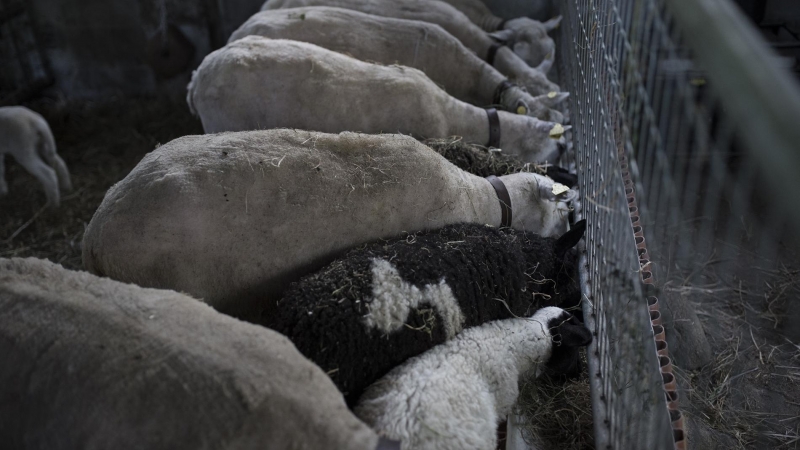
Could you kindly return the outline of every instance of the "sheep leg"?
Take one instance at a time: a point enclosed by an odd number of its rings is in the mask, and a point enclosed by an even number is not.
[[[70,175],[66,165],[62,158],[57,153],[52,153],[51,157],[46,157],[47,163],[56,171],[60,189],[67,191],[72,191],[72,185]]]
[[[30,151],[25,151],[20,155],[16,155],[17,162],[27,170],[32,175],[38,179],[44,188],[47,199],[47,205],[53,207],[58,207],[60,203],[60,196],[58,186],[58,180],[56,172],[39,158],[36,152]]]
[[[39,155],[57,174],[59,186],[62,190],[68,191],[72,190],[72,186],[69,172],[65,163],[61,157],[57,153],[54,139],[49,129],[39,130],[40,137],[38,147]]]
[[[5,178],[5,168],[4,161],[5,155],[2,153],[0,153],[0,196],[6,195],[8,191],[8,187]]]

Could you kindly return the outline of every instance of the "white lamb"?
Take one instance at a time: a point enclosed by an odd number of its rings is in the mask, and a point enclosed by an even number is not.
[[[394,369],[366,390],[355,409],[355,413],[383,437],[402,441],[402,449],[435,449],[439,450],[496,449],[496,427],[509,413],[518,396],[518,381],[524,376],[539,376],[546,368],[557,373],[576,372],[578,365],[578,348],[591,342],[591,332],[562,308],[548,307],[540,310],[532,317],[495,321],[463,331],[454,339],[436,347]]]
[[[5,178],[4,154],[11,154],[19,164],[40,181],[44,187],[48,206],[57,207],[60,202],[59,186],[62,190],[68,191],[72,189],[70,176],[65,163],[57,154],[54,138],[46,121],[42,116],[27,108],[20,106],[0,107],[0,195],[8,194],[8,187]]]

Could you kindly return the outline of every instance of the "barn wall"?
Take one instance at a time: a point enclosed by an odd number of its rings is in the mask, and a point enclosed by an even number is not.
[[[49,61],[55,84],[49,89],[68,98],[89,98],[113,95],[160,95],[183,96],[192,71],[210,51],[223,45],[232,31],[260,8],[263,0],[81,0],[30,0],[26,5],[45,57]]]

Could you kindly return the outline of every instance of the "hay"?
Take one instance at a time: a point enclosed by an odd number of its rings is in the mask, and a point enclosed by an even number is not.
[[[428,139],[421,142],[436,151],[455,165],[463,170],[482,177],[486,177],[491,175],[500,176],[521,172],[533,172],[545,175],[549,166],[524,163],[513,157],[494,150],[491,151],[485,147],[464,142],[459,136],[445,139]]]
[[[695,448],[749,449],[754,448],[800,448],[800,357],[796,322],[800,315],[796,307],[800,289],[798,256],[789,245],[767,260],[758,250],[759,239],[748,241],[747,235],[729,240],[715,239],[708,248],[689,261],[673,260],[670,277],[664,284],[664,291],[686,296],[702,323],[714,356],[712,361],[705,366],[694,368],[681,367],[682,352],[671,352],[680,395],[679,404],[687,424],[688,442]]]
[[[579,450],[594,449],[594,434],[589,381],[587,371],[583,370],[578,379],[565,381],[554,380],[544,375],[537,379],[523,380],[520,384],[520,393],[514,412],[524,417],[525,421],[520,427],[526,441],[536,448],[556,448],[564,450]],[[581,360],[583,367],[587,367],[585,351],[581,351]]]
[[[24,105],[43,115],[49,123],[54,135],[59,154],[65,159],[72,176],[74,191],[62,194],[61,206],[57,209],[44,209],[45,199],[41,184],[10,158],[6,158],[6,176],[9,186],[9,195],[0,198],[0,257],[36,257],[50,260],[70,269],[81,269],[81,243],[85,227],[101,202],[108,188],[125,177],[144,155],[158,145],[187,134],[202,134],[203,130],[199,121],[190,115],[185,104],[153,99],[113,99],[101,102],[86,101],[67,102],[44,99]]]
[[[577,380],[570,380],[564,383],[543,376],[536,380],[522,381],[520,385],[520,394],[514,413],[524,416],[525,420],[521,427],[525,440],[541,448],[556,448],[570,450],[594,449],[594,434],[588,373],[584,370]],[[498,151],[491,151],[485,147],[467,143],[456,136],[446,139],[427,139],[422,142],[437,152],[461,169],[476,175],[484,177],[491,175],[500,176],[523,172],[530,172],[552,176],[559,173],[553,166],[524,163],[517,159]],[[583,366],[587,367],[585,352],[581,352]]]

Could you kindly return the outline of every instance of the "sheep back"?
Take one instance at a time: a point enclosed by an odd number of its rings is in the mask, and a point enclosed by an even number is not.
[[[331,448],[374,449],[379,438],[348,411],[341,395],[325,374],[299,353],[289,340],[270,330],[230,318],[189,297],[171,291],[146,289],[67,270],[46,260],[0,258],[0,440],[4,448],[229,449],[284,448],[326,449]]]
[[[255,314],[251,300],[267,296],[276,302],[289,283],[319,268],[352,247],[381,238],[393,237],[405,230],[413,231],[464,221],[484,222],[498,202],[487,182],[460,170],[436,153],[410,137],[399,135],[332,134],[284,129],[180,137],[146,155],[132,172],[109,190],[87,228],[83,242],[83,265],[92,273],[147,287],[174,289],[204,300],[220,311],[243,318]]]

